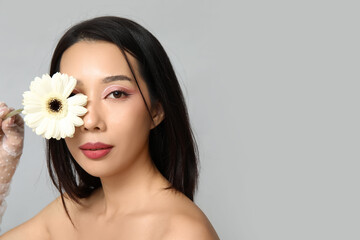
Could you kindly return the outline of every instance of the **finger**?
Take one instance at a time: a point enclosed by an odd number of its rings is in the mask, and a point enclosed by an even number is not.
[[[5,106],[7,106],[5,102],[1,102],[0,100],[0,107]]]
[[[9,108],[5,103],[1,102],[0,103],[0,137],[5,134],[8,138],[11,135],[22,135],[23,133],[24,124],[23,123],[23,119],[18,115],[5,119],[4,119],[6,115],[14,110],[14,108]]]
[[[0,103],[0,138],[3,134],[4,136],[3,127],[5,127],[5,125],[3,126],[4,119],[3,121],[3,119],[8,112],[9,111],[7,107],[4,103]]]
[[[7,107],[3,106],[0,106],[0,119],[3,119],[7,113],[6,114],[7,110]]]
[[[17,115],[15,116],[13,116],[5,120],[2,120],[2,125],[3,131],[10,130],[17,127],[23,127],[23,121],[21,117]]]
[[[12,108],[9,109],[9,108],[4,112],[6,113],[4,117],[3,115],[2,121],[4,124],[2,125],[3,131],[5,127],[6,128],[10,127],[10,125],[14,125],[15,118],[12,117],[8,118],[5,119],[5,116],[12,111]]]
[[[10,107],[9,109],[6,105],[7,104],[3,105],[5,104],[1,105],[0,106],[0,118],[3,119],[4,119],[7,114],[12,111]]]
[[[14,136],[19,136],[23,135],[24,131],[24,123],[21,117],[21,116],[16,115],[3,121],[2,128],[2,129],[4,133],[7,137]]]
[[[21,115],[17,114],[19,115],[15,115],[15,124],[19,126],[22,126],[23,128],[24,124],[24,120]]]

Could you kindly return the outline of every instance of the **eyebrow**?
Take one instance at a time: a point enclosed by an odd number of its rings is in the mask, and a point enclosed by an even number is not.
[[[117,75],[113,76],[110,76],[106,77],[101,81],[104,83],[109,83],[115,81],[125,80],[128,81],[132,81],[132,79],[125,75]],[[77,80],[78,85],[84,85],[82,81],[81,80]]]

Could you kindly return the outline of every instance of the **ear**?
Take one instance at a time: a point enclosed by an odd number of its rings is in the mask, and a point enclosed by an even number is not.
[[[161,103],[159,102],[157,102],[154,106],[152,110],[152,115],[153,121],[151,125],[151,129],[153,129],[159,125],[163,120],[165,118],[165,114]]]

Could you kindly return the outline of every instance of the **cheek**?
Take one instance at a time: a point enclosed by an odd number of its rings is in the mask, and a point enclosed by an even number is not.
[[[78,147],[80,146],[80,142],[78,141],[77,140],[76,133],[75,133],[73,138],[65,138],[65,142],[71,154],[76,160],[77,157],[77,153],[78,155],[80,151]]]
[[[151,123],[151,119],[147,110],[143,102],[135,104],[131,105],[125,105],[116,109],[112,109],[111,113],[108,114],[109,118],[107,118],[107,131],[114,135],[115,140],[118,135],[118,139],[124,143],[132,143],[131,139],[143,138],[149,134]]]

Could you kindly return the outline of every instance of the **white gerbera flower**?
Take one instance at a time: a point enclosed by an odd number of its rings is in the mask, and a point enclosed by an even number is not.
[[[88,111],[85,107],[87,100],[87,96],[82,94],[77,94],[73,96],[69,97],[76,85],[76,79],[65,74],[55,73],[52,78],[47,74],[43,75],[42,78],[37,77],[30,83],[30,91],[26,91],[23,95],[23,101],[24,109],[21,113],[25,114],[24,121],[36,134],[41,135],[47,139],[54,138],[58,140],[61,138],[72,137],[75,131],[75,128],[84,124],[83,120],[78,116],[82,116]]]

